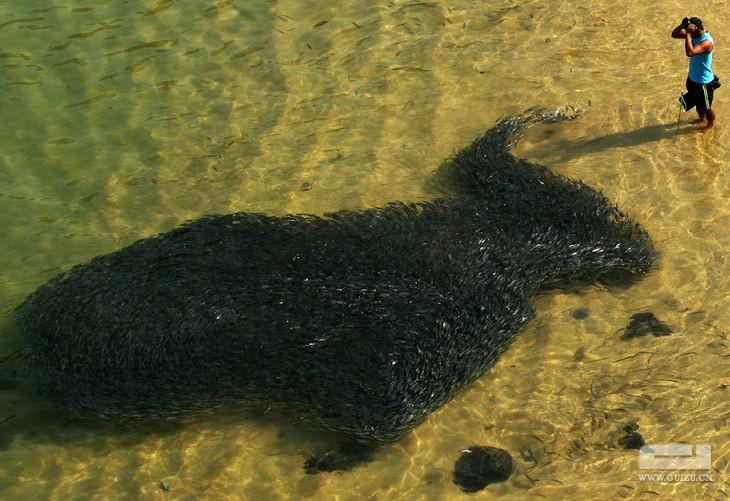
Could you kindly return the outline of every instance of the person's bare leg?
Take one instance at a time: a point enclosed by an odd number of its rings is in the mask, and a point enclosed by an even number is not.
[[[711,108],[707,111],[707,128],[713,128],[716,116],[716,115],[715,111]]]
[[[690,123],[693,124],[697,124],[701,123],[705,121],[705,112],[699,109],[697,109],[697,113],[699,118],[691,121]]]

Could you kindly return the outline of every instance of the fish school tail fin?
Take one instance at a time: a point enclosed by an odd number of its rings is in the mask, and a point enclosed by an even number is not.
[[[511,157],[509,150],[513,148],[523,136],[527,129],[538,123],[552,124],[576,119],[582,113],[582,109],[567,105],[550,109],[538,108],[532,108],[527,110],[521,115],[505,117],[497,121],[494,127],[489,130],[469,146],[458,153],[453,160],[459,163],[469,163],[476,160],[481,165],[490,158],[497,159],[501,157]]]
[[[446,176],[445,184],[457,192],[471,192],[480,190],[494,173],[508,169],[513,169],[519,160],[515,159],[510,151],[522,137],[527,129],[536,124],[542,123],[551,124],[575,119],[582,113],[583,109],[571,106],[563,106],[551,109],[535,108],[529,109],[520,115],[502,118],[490,129],[468,146],[460,151],[448,162],[444,165],[437,176],[442,179]]]

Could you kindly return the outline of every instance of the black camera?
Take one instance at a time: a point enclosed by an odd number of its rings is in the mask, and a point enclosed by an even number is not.
[[[686,18],[683,18],[681,25],[683,29],[687,29],[689,27],[690,21],[688,17],[684,17]]]

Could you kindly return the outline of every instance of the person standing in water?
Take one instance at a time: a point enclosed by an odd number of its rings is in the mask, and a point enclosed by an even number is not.
[[[714,41],[709,32],[705,30],[701,19],[697,17],[685,18],[680,25],[673,29],[671,36],[677,39],[684,39],[686,56],[690,58],[688,77],[686,83],[687,92],[679,99],[685,110],[695,107],[699,118],[692,123],[701,123],[707,120],[707,128],[713,127],[716,117],[716,113],[712,108],[713,96],[716,86],[716,79],[712,69],[712,55],[714,48]]]

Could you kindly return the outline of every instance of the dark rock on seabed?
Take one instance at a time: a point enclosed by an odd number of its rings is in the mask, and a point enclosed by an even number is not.
[[[625,449],[639,449],[646,444],[642,436],[638,431],[639,425],[635,422],[630,422],[622,428],[624,435],[619,438],[618,442],[621,447]]]
[[[311,474],[315,474],[320,472],[341,471],[346,471],[371,460],[374,451],[372,447],[357,443],[345,443],[340,448],[315,455],[309,458],[305,463],[304,468],[306,473]]]
[[[578,308],[576,309],[575,309],[570,312],[570,316],[574,319],[579,320],[583,320],[589,317],[589,310],[586,308]]]
[[[632,432],[622,436],[619,440],[619,445],[625,449],[639,449],[646,444],[641,434],[637,432]]]
[[[473,446],[464,451],[455,464],[454,475],[454,482],[467,492],[477,492],[489,484],[506,480],[510,477],[513,467],[512,457],[508,452],[502,449],[486,446]]]
[[[661,321],[656,318],[652,312],[643,312],[632,315],[629,323],[626,327],[622,339],[630,339],[651,334],[656,337],[670,335],[672,332],[671,328]]]

